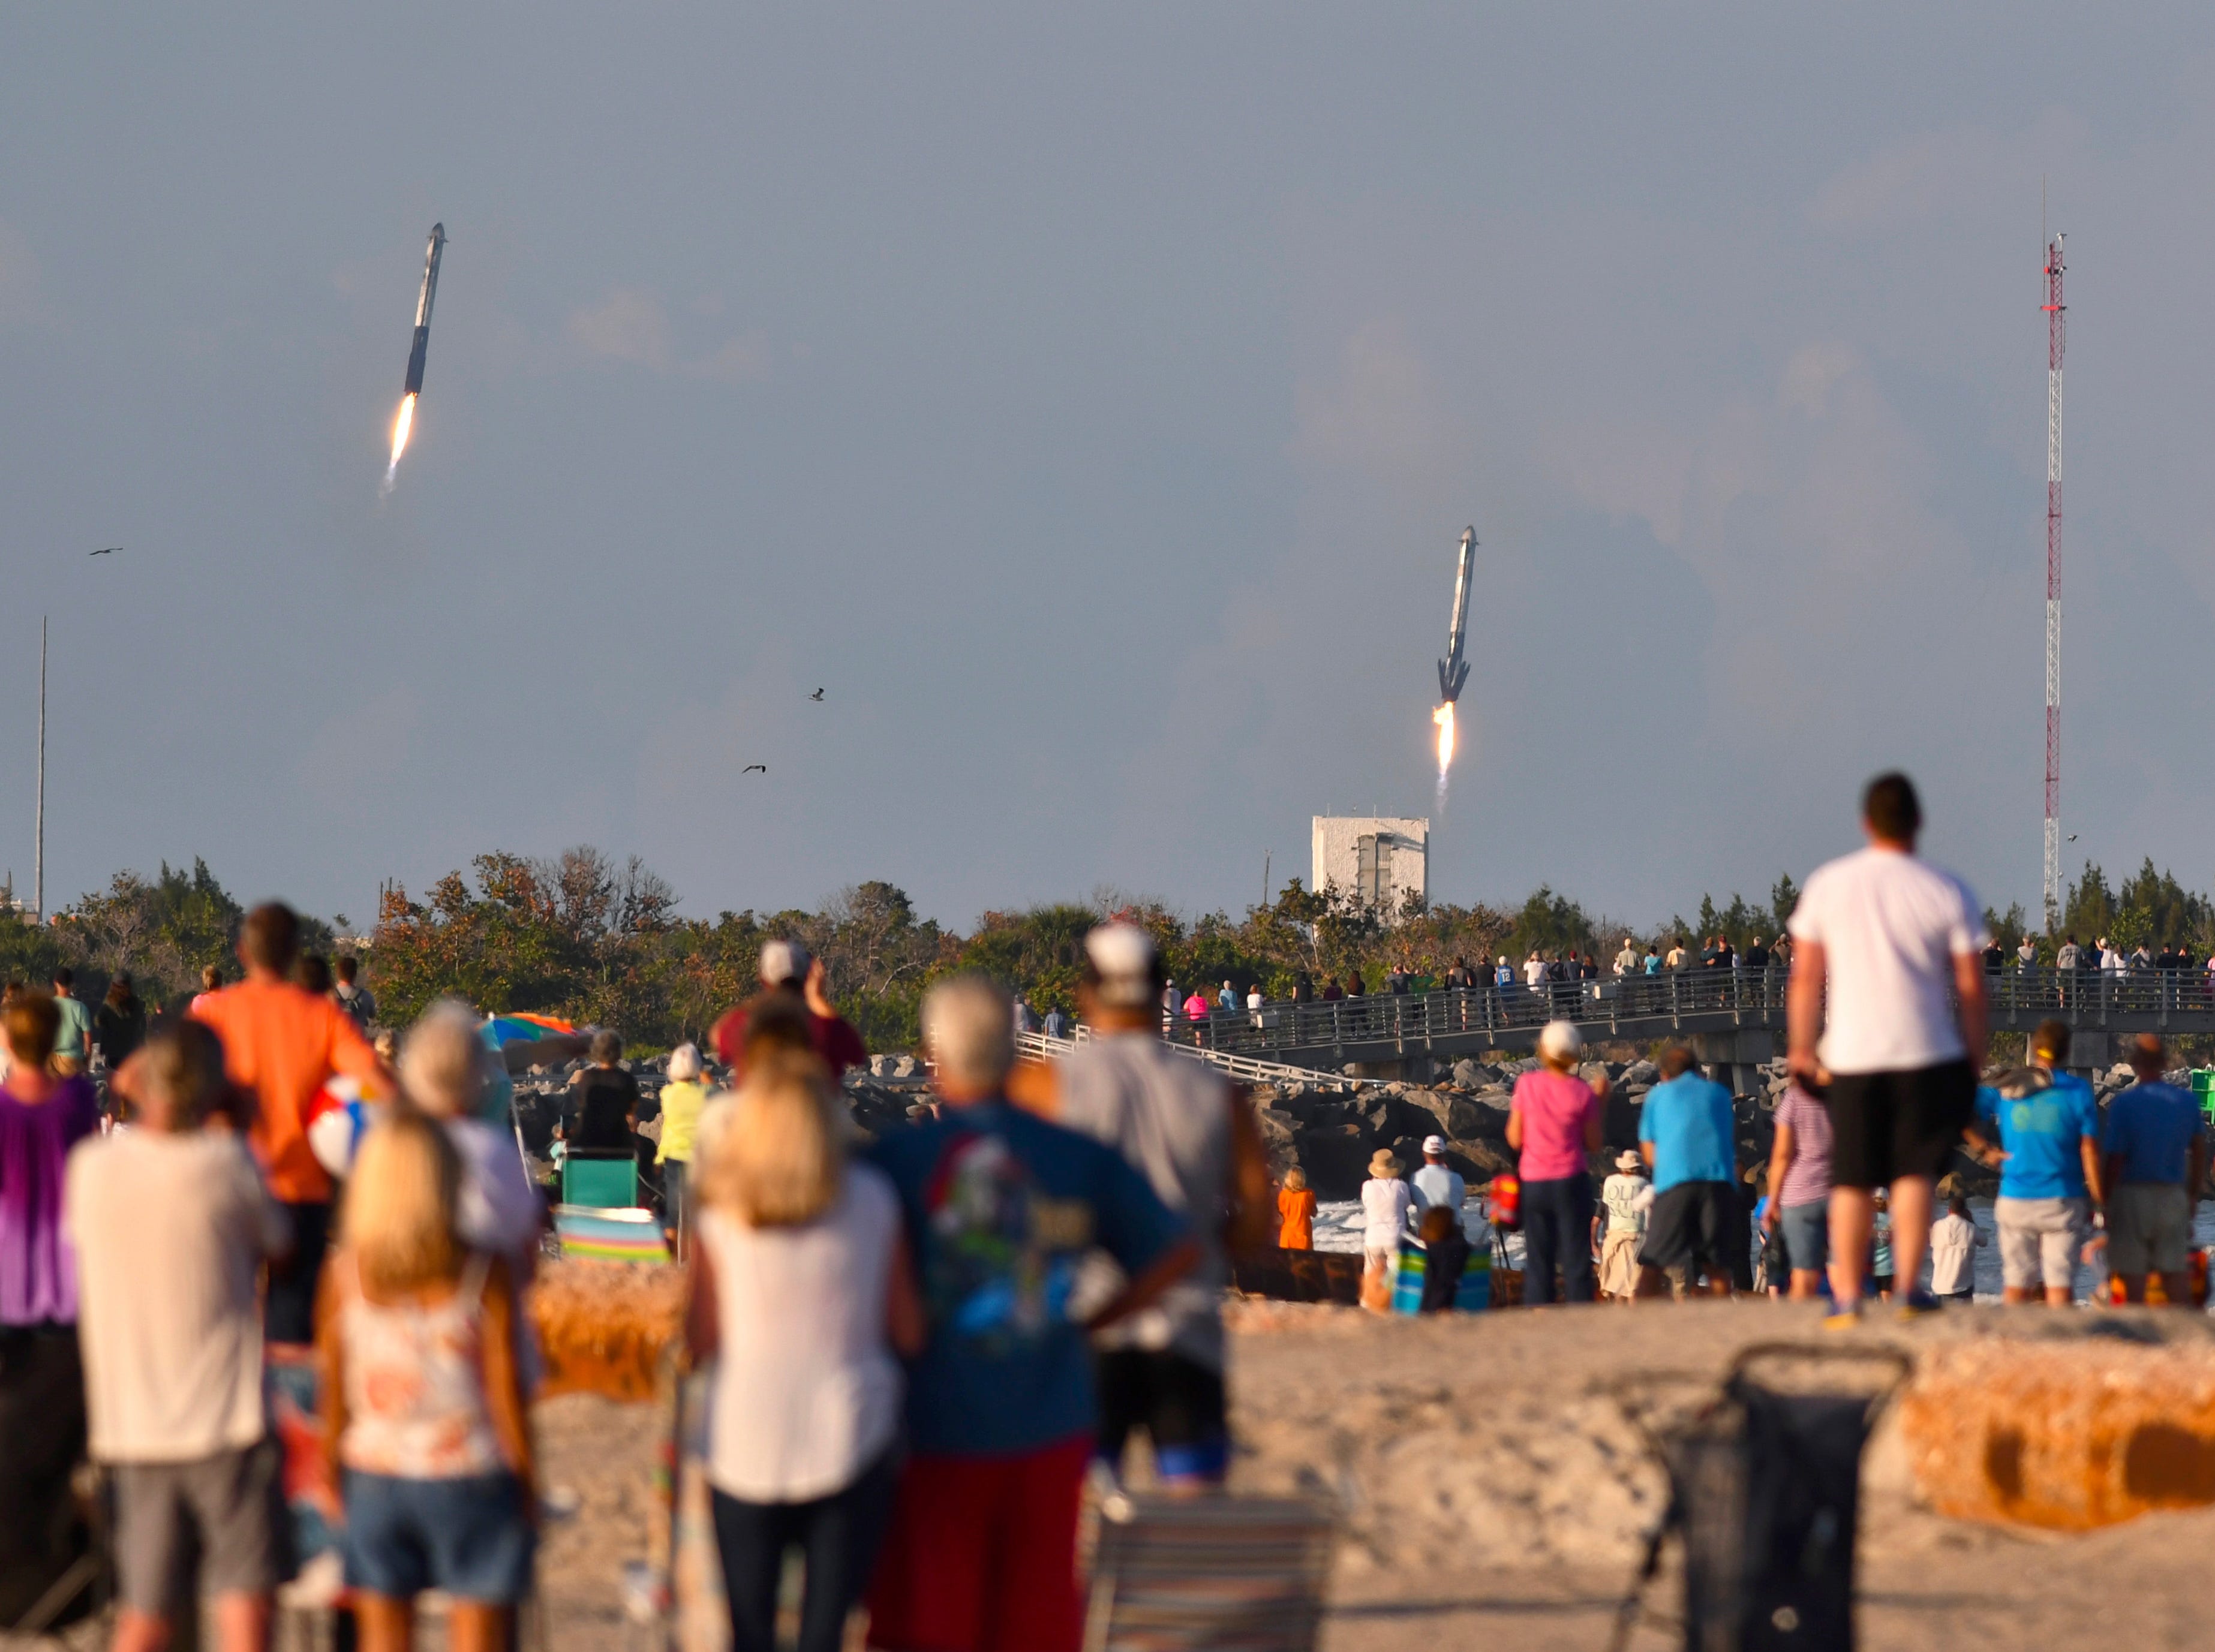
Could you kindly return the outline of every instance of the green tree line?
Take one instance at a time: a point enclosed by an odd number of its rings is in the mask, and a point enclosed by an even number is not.
[[[1415,902],[1387,915],[1337,891],[1290,880],[1268,904],[1187,918],[1159,902],[1101,890],[1089,900],[985,912],[966,934],[917,916],[908,894],[887,882],[858,883],[811,909],[721,911],[712,919],[680,916],[677,892],[642,863],[584,846],[545,860],[488,853],[415,896],[389,885],[371,933],[359,939],[365,976],[389,1022],[404,1023],[439,994],[454,993],[484,1009],[538,1012],[620,1029],[633,1041],[662,1046],[703,1035],[722,1012],[752,991],[761,945],[772,937],[800,940],[825,962],[831,996],[875,1049],[911,1046],[924,987],[947,972],[980,969],[1021,994],[1038,1011],[1074,1008],[1084,933],[1110,915],[1139,923],[1155,937],[1177,982],[1287,997],[1304,974],[1317,987],[1358,975],[1371,991],[1396,967],[1423,983],[1438,982],[1454,963],[1588,952],[1605,968],[1623,936],[1660,946],[1723,934],[1737,947],[1781,933],[1799,893],[1791,878],[1779,877],[1765,902],[1703,895],[1694,915],[1654,927],[1615,921],[1545,885],[1515,908]],[[188,870],[163,864],[152,878],[128,871],[39,926],[12,912],[0,916],[0,978],[40,983],[66,963],[95,995],[115,970],[129,970],[149,1002],[172,1005],[198,988],[201,967],[213,963],[235,977],[234,948],[243,907],[198,859]],[[2069,888],[2059,929],[2082,940],[2215,949],[2215,902],[2147,861],[2119,884],[2090,861]],[[348,923],[306,919],[308,949],[330,954]],[[1986,918],[2011,949],[2026,929],[2020,906]],[[2047,959],[2059,936],[2040,938]]]

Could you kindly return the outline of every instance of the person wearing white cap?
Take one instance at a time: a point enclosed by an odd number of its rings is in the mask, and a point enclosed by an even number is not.
[[[858,1031],[838,1013],[828,997],[825,965],[798,941],[773,939],[762,944],[757,970],[764,994],[787,994],[801,1003],[809,1020],[811,1042],[836,1080],[846,1069],[865,1066],[869,1057]],[[732,1069],[734,1081],[742,1079],[749,1006],[741,1004],[727,1013],[712,1029],[711,1042],[722,1062]]]
[[[1227,1470],[1229,1441],[1220,1301],[1230,1278],[1230,1253],[1271,1243],[1274,1197],[1257,1125],[1242,1097],[1213,1068],[1171,1050],[1160,1037],[1159,1004],[1168,979],[1151,938],[1133,924],[1113,921],[1086,936],[1078,1013],[1095,1035],[1052,1067],[1052,1095],[1041,1104],[1056,1122],[1116,1148],[1169,1207],[1188,1219],[1201,1254],[1198,1266],[1149,1307],[1095,1338],[1101,1416],[1096,1454],[1112,1469],[1118,1468],[1130,1435],[1143,1428],[1150,1437],[1159,1478],[1172,1484],[1202,1485],[1220,1482]]]
[[[1446,1164],[1445,1157],[1447,1145],[1441,1135],[1428,1135],[1422,1143],[1425,1164],[1412,1178],[1413,1199],[1408,1219],[1411,1224],[1418,1223],[1423,1212],[1433,1208],[1443,1208],[1459,1215],[1466,1196],[1465,1179]]]
[[[1555,1272],[1560,1269],[1561,1299],[1574,1303],[1592,1301],[1594,1286],[1590,1234],[1593,1200],[1586,1156],[1600,1150],[1604,1075],[1596,1090],[1576,1074],[1583,1040],[1574,1024],[1557,1019],[1543,1026],[1537,1043],[1541,1068],[1519,1077],[1511,1102],[1506,1135],[1509,1147],[1518,1152],[1526,1252],[1525,1301],[1534,1307],[1556,1300]]]

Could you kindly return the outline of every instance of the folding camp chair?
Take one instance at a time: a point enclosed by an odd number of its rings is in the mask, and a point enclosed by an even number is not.
[[[1306,1500],[1247,1498],[1218,1495],[1184,1497],[1114,1492],[1101,1506],[1084,1643],[1085,1652],[1310,1652],[1316,1642],[1333,1545],[1335,1517],[1328,1505]]]
[[[639,1206],[637,1159],[631,1149],[598,1149],[574,1148],[567,1154],[562,1166],[561,1202],[565,1206],[629,1209]]]
[[[614,1208],[556,1205],[551,1217],[563,1258],[651,1263],[665,1263],[669,1259],[666,1237],[653,1213],[640,1208]]]

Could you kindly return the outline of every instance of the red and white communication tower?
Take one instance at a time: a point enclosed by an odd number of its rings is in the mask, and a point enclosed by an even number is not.
[[[2046,651],[2046,756],[2043,883],[2046,928],[2051,933],[2059,924],[2061,902],[2060,833],[2059,825],[2061,610],[2063,358],[2065,343],[2064,236],[2057,232],[2046,247],[2047,301],[2043,307],[2049,316],[2049,465],[2047,517],[2047,585]]]

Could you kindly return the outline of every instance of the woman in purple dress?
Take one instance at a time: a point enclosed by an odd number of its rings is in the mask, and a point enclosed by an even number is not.
[[[99,1129],[99,1112],[95,1087],[83,1077],[57,1078],[48,1070],[60,1019],[54,1000],[44,994],[23,994],[7,1005],[0,1022],[13,1062],[0,1085],[0,1624],[12,1624],[76,1557],[83,1540],[70,1512],[70,1478],[85,1446],[86,1412],[77,1335],[77,1297],[75,1261],[61,1230],[64,1169],[71,1148]]]

